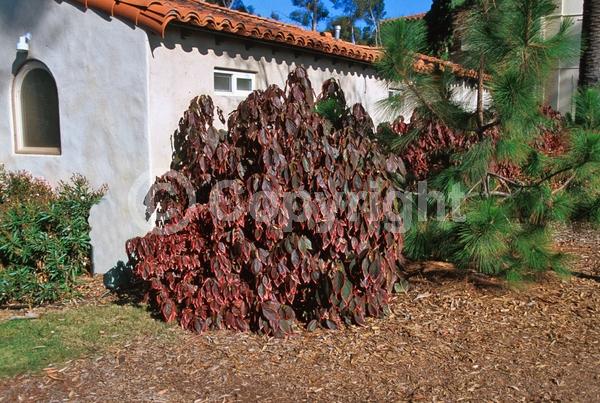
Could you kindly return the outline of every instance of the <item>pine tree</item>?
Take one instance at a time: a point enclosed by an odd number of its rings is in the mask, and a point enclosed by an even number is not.
[[[361,30],[355,23],[355,22],[352,18],[344,16],[339,16],[341,17],[336,17],[329,20],[326,30],[330,32],[335,32],[335,27],[340,25],[341,29],[340,38],[343,40],[353,43],[362,43],[362,39],[361,35],[357,35],[357,33],[360,34]]]
[[[292,3],[297,9],[290,14],[290,18],[304,26],[308,27],[310,26],[313,31],[317,30],[319,22],[325,19],[329,16],[329,11],[322,1],[314,0],[292,0]]]
[[[600,2],[596,0],[584,0],[583,5],[582,40],[582,48],[583,52],[580,62],[580,76],[579,83],[581,87],[584,87],[600,83]]]
[[[339,25],[343,27],[349,28],[349,33],[347,33],[343,30],[341,35],[346,36],[349,34],[350,40],[353,44],[357,42],[356,32],[359,30],[356,26],[357,22],[363,17],[363,13],[360,8],[360,4],[355,0],[332,0],[333,8],[340,9],[344,12],[344,16],[336,18],[334,22],[332,22],[332,26]]]
[[[444,57],[449,56],[456,44],[460,42],[461,26],[461,17],[473,5],[473,0],[433,0],[431,8],[425,15],[424,20],[427,27],[428,50],[428,54]]]
[[[396,114],[410,107],[416,107],[411,132],[403,136],[384,136],[390,148],[401,154],[424,143],[441,141],[431,137],[431,127],[447,127],[456,146],[439,158],[441,168],[431,171],[426,178],[429,189],[441,192],[449,202],[457,191],[464,194],[458,206],[465,220],[450,220],[451,211],[440,221],[421,222],[411,226],[406,236],[405,253],[413,259],[441,259],[453,262],[459,267],[518,279],[548,270],[565,271],[564,256],[552,249],[551,223],[571,217],[579,202],[586,198],[589,205],[598,205],[600,164],[600,133],[597,126],[582,117],[568,128],[566,151],[559,155],[544,153],[538,145],[552,123],[542,112],[543,86],[551,69],[559,61],[578,56],[571,31],[572,21],[566,19],[552,38],[544,36],[543,19],[555,10],[553,0],[476,0],[467,18],[463,40],[466,48],[466,63],[479,73],[473,85],[478,97],[474,110],[453,97],[454,76],[446,71],[423,74],[414,68],[418,53],[427,49],[427,31],[423,23],[415,24],[401,20],[385,25],[383,35],[384,55],[378,66],[380,73],[391,83],[405,90],[383,102],[387,110]],[[416,216],[421,212],[415,207],[411,214]],[[485,94],[492,100],[486,107]]]

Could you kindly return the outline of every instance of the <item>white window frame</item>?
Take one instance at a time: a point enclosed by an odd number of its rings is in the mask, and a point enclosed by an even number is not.
[[[233,96],[244,97],[252,93],[256,88],[255,84],[256,82],[256,73],[252,72],[245,72],[223,69],[219,69],[215,68],[213,75],[213,88],[216,95],[225,96]],[[231,91],[221,91],[214,89],[214,74],[222,74],[227,75],[231,77]],[[242,90],[238,90],[237,85],[237,79],[247,79],[251,80],[251,91]]]
[[[388,99],[394,96],[401,94],[402,90],[398,88],[389,87],[388,90]]]
[[[28,60],[20,69],[14,79],[13,86],[13,112],[14,118],[15,150],[16,154],[34,154],[54,156],[60,156],[62,152],[61,147],[28,147],[24,145],[23,116],[21,93],[22,84],[28,73],[36,69],[43,69],[53,77],[51,72],[46,65],[39,61],[35,60]],[[59,123],[59,136],[61,136],[60,129]],[[60,112],[60,103],[58,107]]]

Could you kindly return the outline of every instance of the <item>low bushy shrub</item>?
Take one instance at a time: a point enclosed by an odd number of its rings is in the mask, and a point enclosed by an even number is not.
[[[296,318],[312,329],[318,326],[336,328],[343,323],[362,324],[366,316],[379,317],[385,313],[401,258],[402,238],[400,232],[386,231],[382,201],[394,188],[386,172],[397,170],[400,162],[396,156],[385,157],[372,138],[372,121],[360,105],[335,111],[340,120],[334,125],[316,113],[312,89],[305,70],[299,68],[289,76],[285,92],[275,86],[251,94],[228,119],[229,132],[217,131],[213,126],[214,107],[210,98],[203,96],[193,100],[175,135],[172,172],[158,179],[153,205],[159,204],[157,228],[146,236],[130,240],[127,249],[135,273],[150,285],[149,299],[157,305],[167,321],[178,319],[182,327],[200,332],[210,328],[226,328],[282,336],[290,333]],[[364,198],[352,199],[351,194],[366,193]],[[198,202],[190,203],[190,195]]]
[[[47,183],[24,172],[7,172],[0,165],[0,305],[15,302],[33,304],[39,304],[57,300],[71,291],[77,276],[89,270],[91,249],[89,235],[90,227],[87,221],[91,207],[101,199],[105,189],[92,190],[84,177],[75,174],[69,182],[62,182],[54,189]]]

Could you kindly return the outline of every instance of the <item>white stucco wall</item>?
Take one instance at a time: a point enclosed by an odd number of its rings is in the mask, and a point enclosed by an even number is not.
[[[94,253],[94,271],[102,273],[113,267],[118,260],[125,258],[125,240],[147,231],[143,226],[143,193],[149,186],[148,98],[148,41],[146,33],[119,20],[111,21],[105,14],[87,10],[67,1],[49,0],[1,0],[0,5],[0,161],[9,169],[30,171],[33,175],[45,177],[51,182],[67,179],[75,172],[85,175],[95,187],[107,183],[110,189],[102,202],[93,208],[90,220]],[[14,74],[18,65],[16,54],[16,44],[19,37],[28,32],[32,34],[31,48],[28,57],[45,63],[53,74],[57,84],[60,108],[62,156],[23,155],[15,153],[11,96]],[[137,185],[140,191],[131,191]]]
[[[183,39],[179,27],[170,27],[164,40],[153,35],[150,39],[152,54],[150,60],[150,125],[152,164],[152,175],[160,175],[167,171],[171,160],[170,137],[177,127],[180,118],[188,106],[191,99],[198,95],[205,94],[212,96],[215,102],[227,115],[235,109],[243,97],[225,96],[214,96],[213,72],[215,68],[231,69],[256,73],[256,89],[264,89],[273,83],[283,88],[288,75],[298,65],[306,68],[316,93],[320,93],[322,83],[333,76],[340,81],[349,104],[362,103],[376,122],[388,119],[377,106],[377,102],[388,96],[387,86],[375,76],[372,66],[280,47],[276,45],[264,44],[197,31],[186,30]]]
[[[580,58],[576,57],[571,60],[564,60],[552,71],[548,82],[545,89],[547,101],[556,109],[564,114],[568,112],[574,113],[572,102],[572,98],[578,87]],[[570,18],[573,22],[573,34],[580,41],[582,29],[583,9],[583,0],[555,0],[557,8],[552,16],[546,19],[546,31],[547,35],[551,35],[555,33],[562,22],[566,18]],[[578,41],[575,46],[578,50],[582,45]]]

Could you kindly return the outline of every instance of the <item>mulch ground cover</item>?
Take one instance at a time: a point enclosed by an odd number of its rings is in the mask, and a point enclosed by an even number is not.
[[[0,381],[0,401],[199,401],[461,401],[600,401],[600,233],[584,225],[558,231],[557,247],[574,255],[572,266],[577,275],[564,279],[550,274],[536,284],[522,284],[517,287],[481,287],[461,278],[438,275],[412,277],[405,293],[398,294],[392,305],[392,315],[384,320],[370,320],[366,327],[352,327],[337,331],[298,332],[289,339],[271,339],[251,334],[212,332],[199,336],[178,331],[177,344],[155,339],[131,340],[124,349],[107,351],[99,355],[71,361],[39,375],[24,375]],[[106,296],[98,280],[90,280],[88,298],[74,303],[115,303],[115,296]]]

